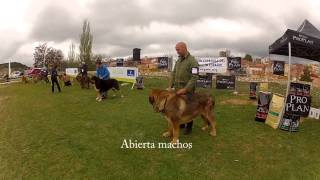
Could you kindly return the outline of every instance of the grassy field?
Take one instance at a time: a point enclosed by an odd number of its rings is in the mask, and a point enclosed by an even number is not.
[[[256,107],[254,102],[248,101],[248,83],[239,83],[238,89],[241,93],[234,96],[231,91],[212,90],[216,100],[217,137],[212,139],[207,132],[201,131],[202,122],[196,118],[192,135],[188,136],[181,134],[180,141],[184,143],[192,143],[192,149],[120,149],[124,139],[130,139],[142,142],[169,142],[170,140],[159,136],[165,129],[167,123],[161,115],[154,112],[148,101],[148,94],[151,88],[165,88],[167,81],[162,79],[145,79],[145,90],[131,90],[130,85],[121,87],[124,98],[117,97],[108,99],[100,103],[95,102],[95,90],[81,90],[78,85],[68,88],[63,88],[61,93],[51,94],[50,85],[42,84],[16,84],[0,86],[0,179],[297,179],[320,179],[320,121],[307,119],[301,124],[299,132],[293,133],[273,129],[262,123],[254,121]],[[246,104],[228,103],[230,99],[242,100]],[[271,87],[283,92],[283,88],[273,84]],[[316,99],[315,105],[320,105]]]

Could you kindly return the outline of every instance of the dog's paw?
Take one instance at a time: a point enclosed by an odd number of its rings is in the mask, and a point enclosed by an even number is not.
[[[169,143],[173,144],[177,144],[179,141],[179,139],[174,139]]]
[[[171,135],[172,134],[168,131],[165,132],[161,134],[163,135],[161,136],[166,137],[170,137]]]
[[[211,130],[210,135],[215,137],[216,135],[216,131],[212,131]]]
[[[99,97],[96,97],[97,102],[99,99]]]
[[[210,126],[205,126],[201,128],[203,130],[201,131],[206,131],[209,127]]]
[[[100,98],[96,101],[101,102],[102,100],[102,98]]]

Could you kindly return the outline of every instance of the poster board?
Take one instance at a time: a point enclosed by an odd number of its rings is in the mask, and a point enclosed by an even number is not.
[[[234,90],[235,88],[235,77],[234,75],[230,76],[218,75],[216,77],[216,89],[230,89]]]
[[[225,57],[216,57],[218,58],[210,57],[197,57],[196,60],[198,61],[199,67],[199,73],[208,73],[223,74],[227,72],[227,58]]]

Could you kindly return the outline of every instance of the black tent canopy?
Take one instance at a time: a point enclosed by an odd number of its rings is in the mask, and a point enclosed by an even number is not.
[[[320,31],[316,28],[307,20],[306,19],[300,27],[299,27],[297,31],[296,31],[289,29],[286,31],[284,35],[277,40],[271,45],[269,47],[269,54],[272,54],[285,55],[289,56],[289,50],[291,50],[291,56],[299,57],[301,58],[308,59],[320,62]],[[288,47],[291,46],[291,48]]]

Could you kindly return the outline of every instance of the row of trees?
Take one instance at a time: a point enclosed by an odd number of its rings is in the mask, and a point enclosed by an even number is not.
[[[94,59],[95,60],[97,56],[93,56],[92,51],[92,47],[93,37],[90,30],[90,24],[88,20],[85,20],[83,24],[82,31],[80,37],[79,54],[75,52],[76,47],[74,43],[70,44],[68,55],[66,60],[62,51],[53,47],[48,47],[47,43],[43,43],[38,45],[35,49],[33,56],[34,56],[34,67],[45,67],[49,68],[54,65],[58,65],[61,69],[65,69],[67,67],[77,67],[83,62],[88,65],[89,70],[93,70],[95,67]]]

